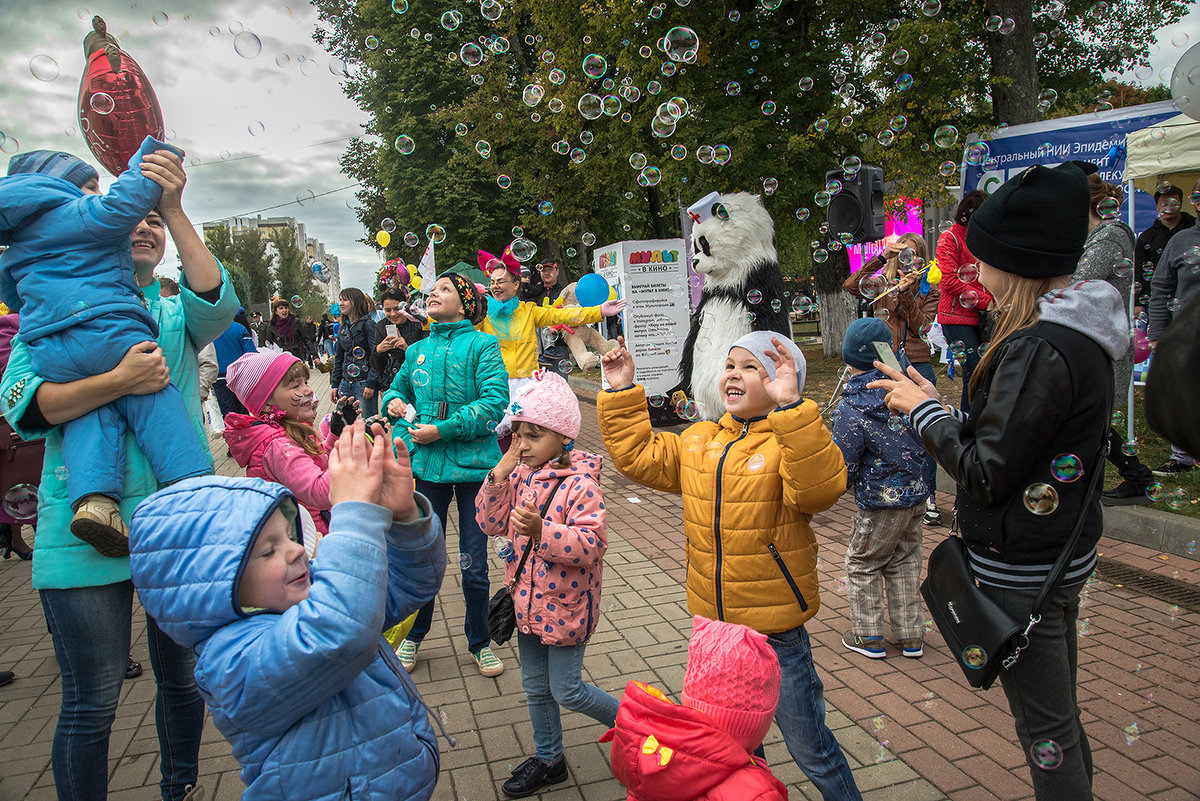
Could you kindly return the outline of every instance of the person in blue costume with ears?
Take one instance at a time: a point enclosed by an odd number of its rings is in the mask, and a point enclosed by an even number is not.
[[[446,567],[444,535],[427,499],[415,492],[407,450],[398,438],[393,446],[377,423],[370,441],[361,420],[344,430],[330,456],[332,522],[315,561],[310,562],[303,546],[298,501],[283,486],[258,479],[212,476],[191,479],[158,492],[139,505],[131,524],[131,573],[142,603],[175,641],[196,651],[196,683],[241,768],[244,801],[310,801],[428,799],[434,794],[440,758],[427,710],[408,674],[398,666],[381,633],[436,595]]]
[[[179,155],[179,151],[148,136],[108,193],[101,195],[97,171],[71,154],[35,150],[10,159],[8,176],[0,179],[0,244],[8,247],[0,257],[0,298],[15,311],[21,311],[20,338],[28,345],[33,370],[48,381],[65,383],[104,373],[115,368],[132,346],[159,337],[159,328],[135,279],[130,235],[160,200],[163,188],[154,180],[167,151]],[[128,554],[128,532],[119,511],[125,480],[126,427],[146,456],[160,485],[211,472],[211,459],[198,438],[172,436],[171,431],[188,426],[188,410],[180,390],[170,384],[156,393],[125,395],[63,425],[63,454],[69,503],[74,511],[70,532],[105,556],[118,557]]]

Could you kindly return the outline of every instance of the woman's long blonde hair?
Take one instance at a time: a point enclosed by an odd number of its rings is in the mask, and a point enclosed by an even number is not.
[[[913,250],[915,256],[924,260],[926,256],[926,248],[924,240],[920,235],[913,233],[905,233],[897,238],[896,243],[907,243]],[[889,283],[896,280],[900,267],[898,255],[887,260],[884,275]]]
[[[993,356],[1005,340],[1012,334],[1037,322],[1040,318],[1036,301],[1050,290],[1057,278],[1030,278],[1009,273],[1008,281],[1002,296],[998,297],[993,301],[1000,313],[995,328],[993,337],[980,361],[976,366],[968,387],[968,400],[973,401],[976,392],[986,373]]]

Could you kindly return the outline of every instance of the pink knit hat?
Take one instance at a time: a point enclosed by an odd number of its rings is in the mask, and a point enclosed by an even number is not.
[[[526,421],[574,439],[580,434],[581,416],[578,401],[565,379],[556,373],[540,368],[533,372],[531,381],[520,389],[510,404],[509,411],[512,421]]]
[[[301,360],[289,353],[267,352],[245,353],[229,365],[226,371],[226,385],[243,404],[252,416],[257,416],[268,401],[292,365]]]
[[[778,659],[766,636],[746,626],[711,620],[695,615],[682,694],[682,705],[706,713],[716,724],[750,752],[760,745],[773,720],[779,697],[781,677]]]

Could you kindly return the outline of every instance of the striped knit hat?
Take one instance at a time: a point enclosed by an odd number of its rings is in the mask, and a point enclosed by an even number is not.
[[[226,372],[226,382],[228,387],[247,409],[252,416],[258,416],[292,365],[301,360],[289,353],[269,352],[263,351],[244,354],[229,365]]]
[[[15,155],[9,162],[8,175],[27,173],[34,173],[63,179],[81,188],[91,180],[99,180],[98,172],[87,163],[72,155],[62,152],[43,150],[37,150]]]

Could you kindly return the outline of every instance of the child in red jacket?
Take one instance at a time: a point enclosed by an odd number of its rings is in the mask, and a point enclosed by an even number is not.
[[[627,801],[787,801],[788,791],[755,754],[773,720],[780,692],[780,663],[764,635],[748,627],[695,616],[681,705],[674,704],[658,689],[635,681],[628,684],[621,701],[615,726],[601,738],[601,742],[612,741],[611,762],[614,775],[628,791]]]

